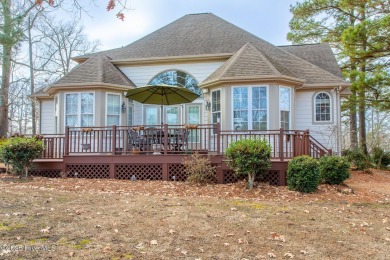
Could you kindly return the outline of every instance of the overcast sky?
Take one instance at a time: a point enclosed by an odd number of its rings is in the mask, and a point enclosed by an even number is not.
[[[89,11],[90,17],[84,15],[82,19],[85,29],[91,40],[99,40],[102,44],[100,49],[103,50],[120,47],[128,44],[150,33],[187,14],[210,12],[250,32],[267,41],[276,45],[284,45],[290,43],[285,39],[289,28],[288,24],[292,16],[289,10],[291,4],[298,2],[295,0],[127,0],[132,10],[125,13],[125,22],[116,18],[116,10],[107,12],[106,7],[107,0],[96,0],[103,5],[99,6],[90,5],[86,9]]]

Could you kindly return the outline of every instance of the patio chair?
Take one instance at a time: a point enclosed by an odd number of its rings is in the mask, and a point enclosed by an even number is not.
[[[189,133],[187,129],[176,129],[174,130],[175,140],[175,150],[180,151],[186,150],[188,146],[188,143]]]
[[[140,136],[138,132],[134,130],[130,129],[128,132],[128,145],[131,151],[134,147],[135,148],[142,150],[143,150],[144,140],[142,136]]]

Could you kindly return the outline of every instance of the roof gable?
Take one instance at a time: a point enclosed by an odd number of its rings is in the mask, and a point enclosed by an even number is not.
[[[70,72],[62,78],[52,85],[53,86],[59,85],[76,84],[86,84],[90,83],[95,84],[110,84],[128,86],[135,86],[119,69],[112,64],[110,58],[103,54],[100,54],[93,56],[83,63],[77,66]]]

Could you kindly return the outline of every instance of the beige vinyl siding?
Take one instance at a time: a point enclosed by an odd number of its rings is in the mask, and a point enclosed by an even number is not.
[[[54,134],[55,129],[54,116],[54,100],[42,100],[41,105],[41,113],[40,111],[41,119],[40,118],[41,126],[40,124],[41,129],[40,130],[41,134]]]
[[[337,149],[337,140],[336,111],[335,107],[336,103],[335,94],[330,91],[317,90],[319,91],[296,91],[295,96],[295,129],[304,130],[309,129],[311,135],[322,144],[326,147],[334,150],[335,152]],[[330,122],[318,124],[314,123],[314,95],[320,92],[325,92],[330,95],[331,101],[331,117],[332,117]]]

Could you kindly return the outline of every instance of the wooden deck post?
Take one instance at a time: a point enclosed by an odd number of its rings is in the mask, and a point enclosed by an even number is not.
[[[280,128],[279,139],[279,157],[280,161],[284,161],[284,129],[282,128]]]
[[[309,129],[307,129],[304,134],[304,155],[310,155],[310,134]]]
[[[218,155],[221,154],[221,142],[220,137],[221,139],[221,129],[219,121],[218,124],[217,122],[215,126],[216,128],[216,133],[217,149],[217,153]]]
[[[115,155],[116,153],[116,125],[113,125],[112,128],[112,155]]]
[[[162,166],[162,180],[165,181],[169,181],[169,176],[168,167],[168,163],[163,163]]]
[[[216,167],[216,174],[217,184],[223,184],[224,182],[224,177],[222,168],[221,164],[217,166]]]
[[[168,152],[168,134],[169,136],[168,128],[168,124],[164,124],[164,154],[166,155]],[[163,175],[164,177],[164,174]]]
[[[64,155],[69,155],[69,126],[66,126],[65,131],[65,138],[64,143],[65,141],[64,147],[65,145],[64,150]]]

